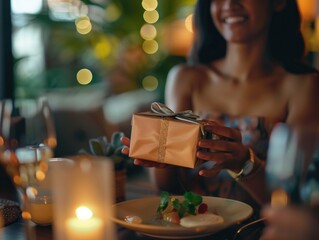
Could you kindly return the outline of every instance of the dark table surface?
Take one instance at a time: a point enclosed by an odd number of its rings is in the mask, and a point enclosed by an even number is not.
[[[129,177],[126,186],[126,198],[131,199],[142,198],[142,197],[159,195],[155,188],[151,185],[149,177],[148,172],[143,170],[137,176]],[[15,222],[11,224],[0,229],[0,240],[25,240],[24,231],[24,226],[23,221],[20,219]],[[203,240],[233,240],[233,237],[236,232],[241,226],[253,219],[248,219],[246,221],[230,227],[213,235],[208,236],[196,239]],[[149,237],[133,231],[124,228],[120,226],[116,226],[117,230],[117,240],[153,240],[158,238]],[[35,233],[35,240],[58,240],[60,239],[54,239],[54,236],[52,226],[39,226],[32,223],[32,227]],[[260,225],[249,229],[241,234],[236,240],[250,240],[259,239],[260,234],[262,230],[263,225],[261,223]],[[13,195],[8,193],[8,191],[2,191],[2,194],[0,194],[0,198],[11,196]],[[1,189],[3,190],[3,183]]]
[[[7,226],[0,230],[0,240],[25,240],[24,231],[24,226],[22,222],[17,222],[8,226]],[[117,227],[117,240],[155,240],[161,238],[155,238],[144,235],[121,227]],[[229,228],[215,234],[206,237],[196,238],[199,240],[232,240],[237,228],[234,226]],[[35,240],[53,240],[54,238],[53,231],[51,226],[46,226],[46,227],[34,225],[35,235]],[[237,240],[255,240],[259,239],[261,228],[259,228],[241,235]]]

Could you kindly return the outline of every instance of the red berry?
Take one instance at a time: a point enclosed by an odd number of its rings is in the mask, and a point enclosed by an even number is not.
[[[208,209],[208,205],[205,203],[201,203],[198,209],[198,213],[201,214],[205,213]]]

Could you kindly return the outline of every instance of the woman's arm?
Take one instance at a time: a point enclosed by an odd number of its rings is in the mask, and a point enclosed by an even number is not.
[[[165,94],[165,104],[175,112],[179,111],[192,110],[192,103],[191,98],[193,90],[193,80],[195,69],[191,67],[184,65],[178,65],[173,67],[168,74],[166,85]],[[152,178],[159,190],[165,190],[176,194],[181,193],[187,189],[189,184],[187,180],[188,179],[187,175],[190,170],[185,168],[179,167],[169,166],[165,168],[150,168]]]
[[[253,151],[243,144],[240,131],[237,129],[227,127],[211,122],[206,122],[209,124],[205,126],[205,131],[210,132],[219,136],[218,140],[203,139],[199,141],[199,147],[205,150],[199,150],[197,155],[199,159],[206,161],[214,161],[216,165],[211,169],[204,169],[200,170],[199,175],[206,177],[214,177],[223,169],[228,169],[230,173],[237,181],[259,204],[263,204],[269,202],[270,198],[269,192],[267,190],[265,179],[265,161],[258,158]],[[243,167],[246,161],[253,161],[253,168],[250,173],[246,175],[237,176]]]
[[[319,100],[319,73],[315,73],[302,75],[297,75],[296,79],[292,85],[290,95],[288,107],[288,115],[287,122],[289,125],[298,127],[301,126],[312,126],[316,127],[319,126],[319,112],[318,108]]]

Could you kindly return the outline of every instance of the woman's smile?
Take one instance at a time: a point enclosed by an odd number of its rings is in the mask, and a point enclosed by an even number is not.
[[[247,21],[248,18],[244,16],[231,16],[229,17],[225,17],[223,20],[224,23],[229,24],[241,23]]]

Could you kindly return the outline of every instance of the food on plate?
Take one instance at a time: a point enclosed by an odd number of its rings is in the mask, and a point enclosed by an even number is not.
[[[134,215],[129,215],[127,216],[126,216],[124,220],[125,220],[125,222],[136,224],[138,224],[142,223],[142,219],[138,216]]]
[[[168,222],[178,224],[182,226],[187,227],[201,226],[222,223],[224,218],[212,212],[208,212],[208,208],[207,204],[203,202],[202,196],[191,192],[186,192],[183,196],[183,201],[179,198],[172,196],[167,192],[163,191],[161,195],[159,205],[157,209],[157,213],[159,214],[159,217]]]
[[[186,217],[181,218],[180,223],[181,226],[186,227],[195,227],[206,226],[214,224],[219,224],[224,222],[224,218],[216,214],[210,213],[204,213],[206,214],[201,214],[185,216]]]

